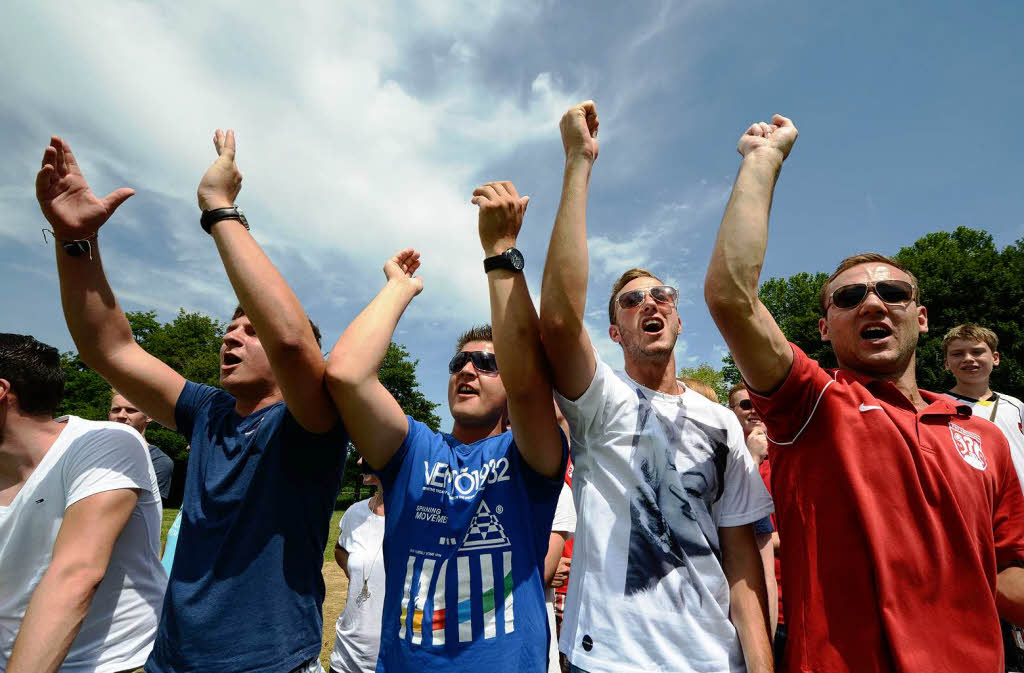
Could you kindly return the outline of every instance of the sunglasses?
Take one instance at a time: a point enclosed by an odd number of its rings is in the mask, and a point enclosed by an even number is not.
[[[830,296],[830,304],[840,309],[848,309],[853,308],[861,304],[871,292],[875,293],[883,303],[905,306],[915,298],[915,289],[913,285],[905,281],[895,280],[884,280],[873,283],[859,283],[842,286],[833,291]]]
[[[678,297],[678,292],[676,288],[666,285],[635,289],[621,294],[617,298],[618,305],[623,309],[631,309],[643,303],[648,292],[656,303],[675,305]]]
[[[454,375],[463,369],[468,361],[472,361],[474,367],[480,375],[495,376],[498,374],[498,369],[495,354],[484,351],[460,351],[451,360],[448,366],[450,374]]]
[[[735,406],[736,406],[743,410],[749,410],[753,408],[752,403],[750,399],[743,399],[738,402]]]

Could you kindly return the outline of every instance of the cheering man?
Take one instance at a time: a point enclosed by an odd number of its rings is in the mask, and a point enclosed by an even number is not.
[[[616,372],[599,359],[584,327],[588,275],[586,203],[591,167],[598,154],[596,107],[589,101],[572,107],[562,118],[561,131],[566,160],[562,197],[549,247],[542,286],[541,326],[561,408],[571,427],[574,493],[578,516],[571,577],[561,632],[561,649],[575,668],[593,673],[665,671],[707,673],[772,670],[764,569],[751,524],[772,512],[772,504],[746,446],[739,423],[730,411],[678,383],[673,352],[681,325],[677,309],[677,291],[642,269],[627,270],[613,286],[609,302],[609,336],[624,350],[625,372]]]
[[[139,347],[104,275],[97,235],[98,229],[133,190],[121,188],[102,200],[91,193],[66,142],[54,136],[45,152],[36,185],[40,207],[53,228],[66,322],[82,359],[151,418],[189,438],[191,446],[179,543],[171,572],[154,649],[145,667],[148,673],[221,670],[237,672],[282,673],[319,670],[324,589],[321,570],[329,523],[340,484],[347,439],[323,384],[324,362],[314,328],[290,288],[257,244],[234,203],[242,181],[235,163],[235,137],[217,130],[214,141],[219,156],[200,181],[198,194],[203,226],[212,237],[240,303],[222,339],[220,377],[224,390],[192,383]]]
[[[535,311],[522,271],[524,258],[514,247],[529,197],[520,198],[511,182],[494,182],[476,189],[473,200],[479,207],[479,233],[484,252],[493,327],[474,328],[461,337],[449,366],[448,401],[454,424],[451,434],[435,432],[404,414],[396,399],[378,381],[378,370],[403,311],[424,286],[416,273],[420,254],[407,248],[385,263],[386,285],[341,336],[329,358],[327,383],[361,456],[381,476],[386,510],[384,548],[386,587],[378,671],[385,673],[412,671],[432,673],[541,673],[547,670],[548,635],[543,576],[550,531],[568,457],[565,442],[557,425]],[[504,432],[506,412],[512,429]]]
[[[1024,613],[1024,532],[1024,501],[1004,436],[993,425],[973,417],[968,406],[918,388],[915,375],[915,351],[919,335],[928,329],[927,311],[920,303],[916,278],[894,261],[874,253],[845,258],[821,290],[820,338],[831,343],[840,366],[837,371],[825,370],[788,341],[758,297],[758,282],[765,253],[769,213],[775,182],[798,134],[790,119],[777,115],[770,122],[754,123],[737,145],[743,159],[708,268],[705,299],[747,385],[770,440],[773,484],[785,562],[782,566],[788,639],[782,667],[787,671],[858,671],[911,673],[955,669],[989,673],[1003,671],[998,614],[1018,621]]]

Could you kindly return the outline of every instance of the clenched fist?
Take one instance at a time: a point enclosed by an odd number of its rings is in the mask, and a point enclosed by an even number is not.
[[[593,163],[597,158],[599,149],[596,137],[598,132],[599,123],[595,103],[589,100],[578,104],[569,109],[563,116],[560,122],[560,130],[564,148],[567,159],[581,158]]]
[[[208,169],[202,178],[197,190],[198,203],[201,210],[209,210],[233,206],[242,184],[242,176],[235,162],[236,144],[234,131],[229,129],[226,133],[217,128],[213,140],[218,157]]]
[[[479,206],[478,228],[481,243],[488,256],[500,254],[510,247],[514,247],[529,200],[528,196],[520,197],[514,185],[506,180],[501,182],[490,182],[474,190],[472,202]]]
[[[772,118],[771,124],[761,122],[753,123],[741,137],[737,146],[738,152],[745,157],[750,154],[758,152],[778,152],[779,159],[784,161],[788,156],[798,136],[798,131],[791,120],[776,113]]]

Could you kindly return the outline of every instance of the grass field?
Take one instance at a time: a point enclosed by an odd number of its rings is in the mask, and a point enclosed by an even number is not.
[[[348,579],[335,562],[333,552],[339,533],[339,524],[343,511],[335,511],[332,516],[329,533],[329,540],[324,552],[324,565],[322,569],[326,590],[323,612],[324,616],[324,629],[320,659],[325,671],[329,669],[329,658],[333,647],[335,632],[335,623],[344,606],[347,597]],[[161,536],[161,546],[165,542],[167,532],[178,514],[178,509],[164,509]]]

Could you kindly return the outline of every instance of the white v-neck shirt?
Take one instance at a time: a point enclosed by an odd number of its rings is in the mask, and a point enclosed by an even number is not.
[[[139,489],[139,499],[125,527],[115,543],[106,574],[98,586],[80,630],[60,668],[60,673],[111,673],[143,665],[152,647],[167,579],[159,558],[162,509],[156,476],[143,438],[128,426],[121,423],[89,421],[71,415],[56,420],[68,423],[8,507],[0,507],[0,670],[5,669],[31,596],[51,563],[53,547],[67,508],[79,501],[102,492],[121,489]]]

